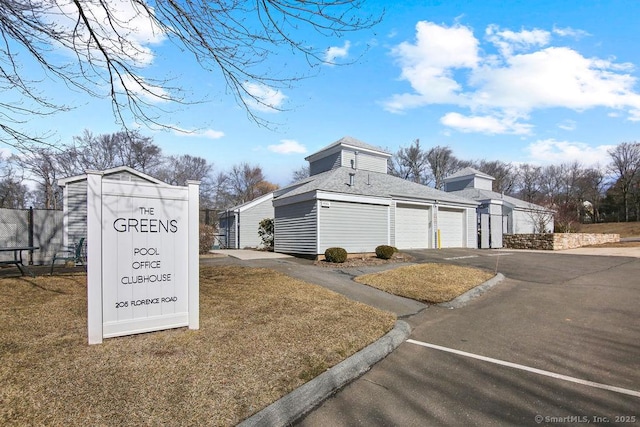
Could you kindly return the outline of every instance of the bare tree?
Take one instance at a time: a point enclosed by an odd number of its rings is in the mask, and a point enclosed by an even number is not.
[[[640,143],[634,142],[625,142],[608,151],[612,161],[609,168],[616,178],[621,193],[623,205],[625,222],[629,222],[629,199],[633,184],[635,180],[640,173]]]
[[[452,150],[448,147],[436,146],[427,151],[426,157],[429,165],[434,187],[440,190],[444,189],[444,178],[463,168],[471,165],[471,162],[460,160],[454,156]]]
[[[577,193],[582,213],[582,222],[590,221],[591,222],[600,222],[600,207],[605,191],[605,173],[598,167],[592,167],[583,170],[577,182]]]
[[[83,174],[87,170],[104,170],[120,166],[127,166],[147,174],[154,174],[155,170],[161,165],[164,160],[160,147],[154,144],[152,138],[141,135],[138,131],[123,131],[110,134],[95,135],[86,129],[81,136],[74,137],[73,143],[69,145],[63,145],[57,150],[53,152],[59,169],[62,176],[70,176]]]
[[[6,161],[0,153],[0,207],[3,208],[22,209],[27,207],[27,201],[32,195],[28,188],[23,182],[24,175],[22,171],[17,170],[12,163]]]
[[[516,193],[519,198],[531,203],[537,203],[541,202],[541,183],[542,171],[541,167],[528,164],[520,164],[517,170],[517,176]]]
[[[499,160],[489,161],[483,159],[483,160],[473,162],[472,166],[476,169],[493,177],[494,177],[493,186],[493,191],[510,195],[512,194],[515,188],[517,177],[514,168],[511,164]]]
[[[122,131],[115,134],[119,156],[119,162],[132,168],[148,174],[154,174],[155,170],[163,164],[162,149],[153,142],[153,138],[141,135],[139,131]]]
[[[166,157],[162,166],[158,168],[154,176],[159,179],[171,185],[185,186],[188,180],[193,180],[200,181],[200,203],[202,207],[213,207],[213,201],[215,198],[213,194],[214,190],[214,184],[212,176],[213,169],[213,165],[203,158],[189,155],[183,155],[179,156],[170,156]]]
[[[531,222],[533,226],[533,234],[543,234],[548,232],[552,230],[553,228],[554,215],[553,212],[544,210],[530,209],[527,213]]]
[[[61,192],[57,185],[58,173],[58,168],[56,160],[56,154],[54,150],[48,147],[31,147],[30,151],[26,151],[19,155],[13,155],[10,160],[27,173],[28,177],[36,182],[39,190],[36,194],[36,198],[38,205],[46,209],[59,209],[61,206]]]
[[[75,137],[72,145],[63,147],[59,157],[63,169],[72,175],[84,173],[86,169],[103,170],[121,166],[127,166],[144,173],[151,174],[162,164],[163,160],[161,149],[153,143],[153,139],[142,135],[139,131],[122,131],[110,134],[95,135],[86,129],[81,136]]]
[[[26,0],[0,0],[0,88],[3,93],[0,109],[3,119],[0,123],[0,141],[13,146],[40,139],[47,135],[32,135],[21,129],[36,114],[48,115],[71,107],[46,96],[42,91],[45,78],[97,97],[110,98],[116,120],[122,125],[133,122],[171,127],[160,119],[168,101],[181,104],[193,101],[179,85],[170,84],[174,76],[154,78],[145,70],[154,59],[153,46],[168,40],[190,55],[204,69],[215,73],[252,117],[257,119],[250,106],[254,103],[273,108],[268,98],[255,89],[256,85],[285,87],[301,76],[284,74],[292,67],[282,67],[280,73],[263,66],[265,61],[284,50],[300,54],[311,65],[324,61],[324,48],[305,39],[302,35],[312,28],[325,37],[338,37],[348,32],[369,28],[380,20],[362,13],[362,0],[320,0],[296,1],[266,0],[251,2],[236,0],[197,0],[186,2],[160,0],[150,3],[144,0],[126,0],[114,2],[76,0],[65,2],[53,2]],[[43,68],[43,78],[28,79],[22,68],[34,62]],[[159,101],[163,102],[162,110],[152,108]]]
[[[300,181],[309,177],[310,175],[310,169],[309,165],[304,165],[306,166],[302,166],[298,169],[293,171],[291,183],[294,183]]]
[[[427,157],[427,152],[421,148],[419,139],[417,139],[408,147],[401,147],[391,159],[389,166],[389,174],[418,183],[427,184],[428,180],[429,161]]]
[[[260,166],[253,166],[245,163],[233,166],[228,174],[228,180],[227,180],[231,204],[239,204],[247,202],[277,189],[277,185],[271,183],[265,180],[262,170]]]

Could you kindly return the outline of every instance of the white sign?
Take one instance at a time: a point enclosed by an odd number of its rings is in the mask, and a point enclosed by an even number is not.
[[[198,183],[190,182],[188,188],[144,183],[103,180],[100,173],[88,172],[88,304],[89,344],[101,343],[103,338],[120,336],[186,326],[198,330],[198,269]]]

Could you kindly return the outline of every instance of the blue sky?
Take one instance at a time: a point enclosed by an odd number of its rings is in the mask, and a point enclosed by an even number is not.
[[[449,146],[458,158],[546,164],[577,160],[587,166],[608,163],[606,150],[621,142],[637,140],[640,127],[640,51],[637,47],[640,1],[483,1],[367,1],[365,5],[374,14],[386,8],[382,22],[370,30],[348,34],[338,40],[308,36],[340,65],[323,65],[307,70],[285,50],[265,64],[275,70],[282,68],[310,76],[285,89],[262,88],[266,100],[285,111],[254,111],[274,124],[268,128],[255,125],[227,92],[217,74],[200,70],[195,62],[164,39],[143,45],[151,49],[144,73],[161,76],[170,71],[178,83],[198,94],[206,94],[207,103],[183,107],[162,119],[183,129],[195,130],[192,135],[143,129],[168,154],[190,154],[207,158],[219,172],[241,162],[260,165],[268,180],[284,186],[290,182],[292,172],[305,164],[304,157],[347,135],[394,152],[419,138],[423,147]],[[56,130],[57,138],[64,142],[88,129],[95,133],[118,132],[108,99],[93,99],[52,84],[47,89],[77,108],[50,118],[34,118],[29,124],[30,130]]]

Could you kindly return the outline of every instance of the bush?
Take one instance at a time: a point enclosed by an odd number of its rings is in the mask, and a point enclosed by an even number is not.
[[[270,251],[274,251],[274,218],[266,218],[260,221],[259,226],[258,233],[262,240],[263,245],[266,250]]]
[[[336,263],[344,263],[346,260],[348,255],[346,250],[340,247],[334,247],[328,248],[325,252],[325,257],[326,261]]]
[[[383,259],[390,259],[394,254],[397,250],[395,247],[387,245],[381,245],[376,247],[375,252],[377,257]]]
[[[200,224],[199,229],[199,253],[204,254],[208,253],[212,248],[214,244],[215,238],[215,229],[212,225]]]

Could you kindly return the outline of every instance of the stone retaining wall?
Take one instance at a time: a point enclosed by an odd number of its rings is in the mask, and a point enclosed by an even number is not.
[[[582,233],[555,233],[551,234],[507,234],[503,235],[503,247],[511,249],[526,249],[549,250],[558,250],[569,249],[598,244],[615,242],[619,242],[620,238],[619,234],[604,234]]]

